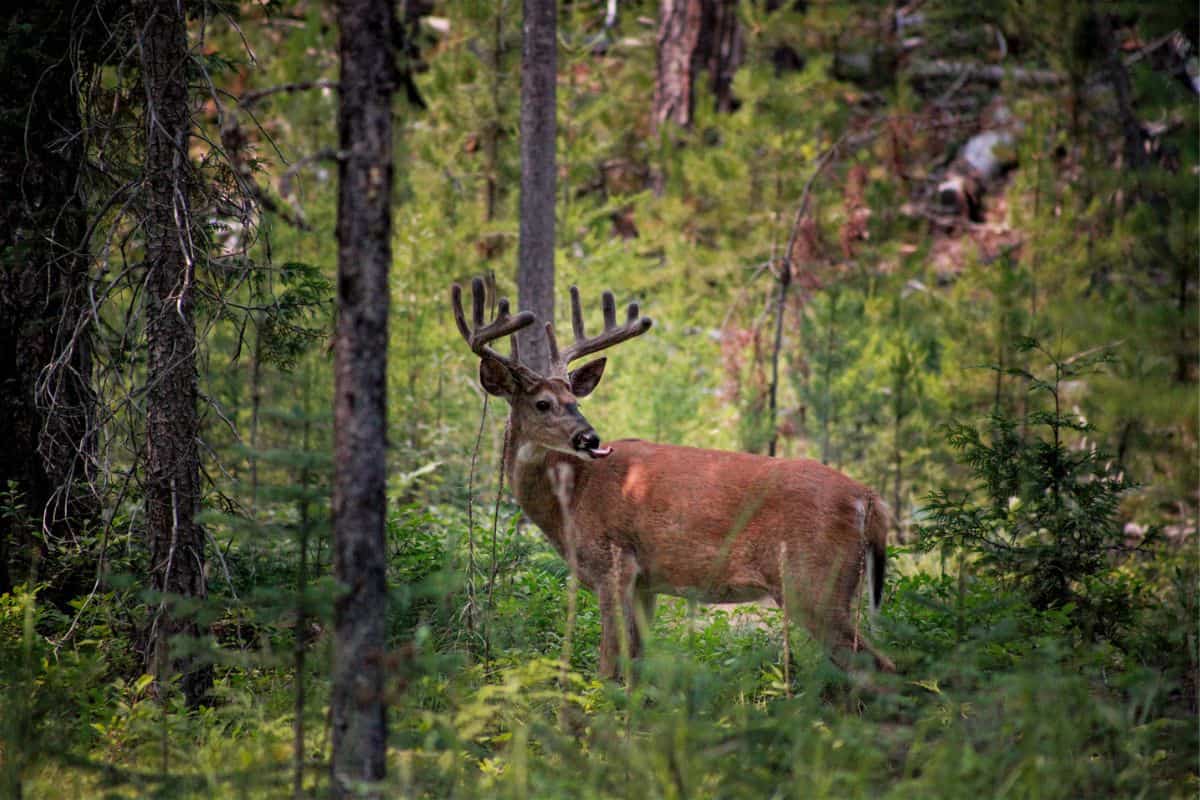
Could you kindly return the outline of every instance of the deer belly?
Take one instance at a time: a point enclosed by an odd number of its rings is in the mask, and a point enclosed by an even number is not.
[[[719,584],[707,586],[680,586],[663,583],[651,583],[650,588],[656,593],[674,596],[705,603],[732,603],[753,602],[769,597],[770,593],[762,585],[742,584]]]
[[[769,595],[770,583],[752,564],[739,559],[734,563],[726,563],[722,568],[718,559],[729,562],[729,554],[715,554],[710,558],[704,558],[703,548],[690,559],[656,559],[650,564],[642,563],[646,584],[655,592],[708,603],[751,602]]]

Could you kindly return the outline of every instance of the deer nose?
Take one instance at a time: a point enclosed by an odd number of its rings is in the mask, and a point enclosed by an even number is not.
[[[587,429],[576,434],[573,438],[573,447],[577,450],[597,450],[600,446],[600,439],[597,433],[592,429]]]

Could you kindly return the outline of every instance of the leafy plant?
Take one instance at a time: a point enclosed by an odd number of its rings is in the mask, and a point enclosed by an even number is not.
[[[1129,619],[1096,578],[1113,570],[1118,556],[1127,550],[1117,512],[1121,496],[1133,486],[1083,435],[1094,430],[1087,420],[1066,408],[1067,381],[1079,381],[1109,359],[1105,352],[1085,353],[1066,358],[1053,354],[1032,338],[1020,341],[1019,351],[1039,353],[1048,363],[1048,378],[1022,368],[1008,367],[1004,371],[1024,379],[1033,401],[1046,400],[1046,408],[1033,408],[1022,421],[994,413],[983,430],[967,424],[950,425],[947,440],[970,470],[977,486],[967,491],[938,490],[929,495],[926,521],[919,526],[921,548],[961,550],[974,558],[983,571],[1013,581],[1025,591],[1036,609],[1075,607],[1077,622],[1100,633],[1111,633]]]

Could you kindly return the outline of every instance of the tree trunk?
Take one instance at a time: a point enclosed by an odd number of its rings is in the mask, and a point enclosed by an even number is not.
[[[1096,20],[1104,68],[1113,91],[1124,143],[1123,151],[1126,167],[1139,170],[1148,163],[1145,147],[1145,133],[1134,108],[1133,91],[1130,78],[1123,61],[1121,51],[1112,27],[1112,22],[1108,14],[1093,6],[1092,13]]]
[[[694,111],[694,77],[700,66],[698,58],[704,7],[704,0],[663,0],[660,9],[660,23],[657,44],[657,69],[652,122],[657,133],[668,121],[682,128],[690,127]]]
[[[704,60],[714,101],[715,110],[720,113],[730,113],[736,110],[739,104],[732,91],[733,80],[737,70],[745,59],[745,43],[737,12],[738,0],[706,0],[698,54]]]
[[[505,10],[501,4],[497,4],[493,14],[492,25],[492,45],[489,51],[489,67],[492,74],[490,80],[490,118],[486,121],[484,129],[485,185],[485,199],[484,220],[490,223],[496,218],[501,184],[499,177],[499,143],[503,122],[503,109],[501,99],[501,85],[504,75],[503,66],[504,44],[504,22]]]
[[[557,64],[556,0],[525,0],[520,119],[521,188],[518,269],[519,309],[532,311],[541,323],[554,322],[554,287],[556,187],[556,73]],[[522,362],[540,372],[547,372],[549,361],[548,345],[542,325],[532,325],[518,333]]]
[[[147,361],[145,500],[153,587],[164,596],[152,621],[147,655],[149,670],[161,679],[172,673],[182,673],[182,687],[189,706],[199,705],[211,689],[212,669],[191,655],[170,656],[170,640],[177,635],[196,637],[201,631],[193,616],[175,612],[175,598],[206,598],[205,535],[195,518],[200,506],[196,355],[196,340],[193,303],[194,269],[197,253],[193,248],[190,200],[193,180],[187,156],[191,124],[187,81],[188,49],[184,10],[179,0],[143,0],[139,5],[142,65],[147,99],[144,190],[146,251]]]
[[[0,225],[0,493],[15,488],[15,500],[25,507],[25,519],[0,514],[0,595],[26,577],[30,548],[72,539],[97,519],[98,506],[85,483],[94,459],[94,395],[91,388],[90,326],[86,298],[88,256],[82,249],[88,220],[78,188],[82,160],[78,93],[73,62],[67,58],[71,42],[74,3],[19,4],[9,15],[0,56],[0,120],[0,194],[5,198]],[[47,593],[58,605],[74,596],[77,588],[67,575],[67,585],[52,583]],[[40,573],[55,581],[58,565],[44,565]],[[34,535],[39,526],[50,536]]]
[[[336,603],[332,707],[332,785],[336,797],[378,796],[375,785],[384,778],[387,730],[384,697],[387,592],[384,535],[386,508],[386,369],[393,164],[392,102],[397,76],[393,46],[393,4],[387,0],[343,0],[339,5],[341,75],[339,117],[339,148],[345,155],[339,163],[337,323],[335,342],[335,468],[333,497],[334,569],[340,592]]]
[[[791,261],[786,257],[781,265],[779,280],[779,291],[776,309],[775,329],[772,352],[771,377],[768,400],[768,413],[769,435],[767,454],[772,457],[776,456],[779,429],[777,405],[780,355],[782,350],[783,324],[786,311],[787,296],[791,281]]]
[[[893,387],[893,475],[892,507],[897,541],[902,544],[907,543],[903,524],[902,490],[903,472],[902,426],[906,413],[904,407],[904,396],[905,382],[908,376],[897,369],[896,378]]]
[[[716,111],[726,113],[736,110],[738,103],[732,92],[732,82],[737,69],[744,60],[745,51],[744,40],[737,14],[737,0],[664,0],[660,8],[656,82],[652,123],[657,132],[668,121],[684,129],[691,126],[695,110],[695,81],[700,74],[707,72]]]

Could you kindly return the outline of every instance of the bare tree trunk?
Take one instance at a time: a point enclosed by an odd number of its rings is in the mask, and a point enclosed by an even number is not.
[[[771,373],[768,402],[769,427],[768,455],[772,457],[776,456],[779,429],[777,403],[779,372],[779,361],[782,348],[783,326],[786,307],[787,296],[791,281],[791,258],[785,258],[781,265],[772,354]]]
[[[744,40],[737,14],[737,0],[664,0],[660,8],[655,96],[652,120],[656,131],[669,121],[682,128],[690,128],[695,112],[695,80],[706,71],[717,111],[727,113],[736,109],[737,102],[732,93],[732,82],[737,69],[744,60]]]
[[[82,161],[78,88],[74,64],[70,57],[74,3],[53,1],[19,5],[9,15],[0,56],[0,119],[0,195],[6,199],[0,214],[0,355],[0,492],[12,485],[29,519],[0,514],[0,595],[11,590],[15,579],[23,579],[32,547],[43,547],[42,558],[53,558],[48,542],[71,540],[97,518],[98,505],[84,485],[95,454],[93,429],[95,398],[91,388],[92,361],[86,295],[88,257],[82,249],[87,220],[78,184]],[[59,604],[73,597],[77,586],[52,584],[43,596]],[[59,569],[42,567],[41,573],[55,579]],[[51,535],[35,536],[38,526]]]
[[[894,467],[893,476],[892,506],[897,541],[902,544],[907,543],[903,521],[902,490],[903,472],[902,425],[906,415],[904,407],[904,393],[907,376],[898,372],[893,388],[893,463]]]
[[[254,328],[255,342],[252,356],[253,362],[251,368],[251,411],[249,429],[250,510],[252,515],[257,514],[259,485],[258,476],[259,433],[259,422],[261,407],[262,391],[263,321],[256,314]]]
[[[393,163],[392,103],[397,76],[393,44],[393,4],[388,0],[342,0],[339,6],[341,76],[339,116],[339,148],[345,155],[339,163],[337,322],[335,345],[335,470],[333,495],[334,571],[341,592],[336,603],[332,707],[332,786],[336,797],[379,796],[376,784],[384,778],[387,732],[384,696],[387,597],[384,534],[386,510],[386,368]]]
[[[704,59],[714,100],[715,111],[722,113],[729,113],[737,109],[738,103],[732,92],[733,80],[737,70],[745,60],[745,46],[743,34],[737,13],[738,0],[704,0],[704,14],[698,54]]]
[[[1124,142],[1123,153],[1127,168],[1140,169],[1146,165],[1145,134],[1134,108],[1133,99],[1133,90],[1109,16],[1093,3],[1092,12],[1096,20],[1100,46],[1103,52],[1103,66],[1114,94]]]
[[[298,503],[298,533],[299,559],[296,581],[296,618],[293,662],[295,693],[293,712],[293,798],[299,800],[304,797],[303,782],[305,767],[305,729],[304,720],[306,705],[305,665],[309,638],[309,607],[306,598],[308,578],[308,543],[311,531],[310,506],[311,472],[307,463],[300,471],[300,485],[302,493]],[[310,426],[308,397],[306,388],[303,395],[304,420],[302,424],[302,437],[301,452],[310,453]]]
[[[520,119],[521,184],[518,271],[519,309],[533,311],[542,323],[554,320],[554,289],[556,182],[556,73],[557,69],[556,0],[525,0]],[[518,334],[523,362],[539,372],[546,372],[549,362],[548,344],[542,326],[534,325],[524,329]]]
[[[822,368],[823,380],[824,405],[821,422],[822,428],[821,462],[829,465],[832,454],[831,447],[831,432],[834,415],[832,390],[831,386],[833,369],[832,358],[835,342],[835,333],[837,317],[837,299],[835,295],[831,297]]]
[[[697,70],[701,67],[698,57],[704,8],[704,0],[663,0],[660,9],[660,23],[658,36],[657,67],[653,113],[652,119],[655,131],[660,130],[665,123],[670,122],[682,128],[690,127],[694,111],[694,81]]]
[[[206,598],[204,533],[195,518],[200,506],[196,355],[193,291],[196,252],[193,248],[190,201],[193,186],[187,149],[191,126],[187,80],[188,55],[184,8],[178,0],[145,0],[138,4],[142,32],[141,51],[147,102],[147,136],[144,184],[147,263],[147,393],[145,493],[153,588],[164,595],[153,621],[147,654],[150,670],[161,679],[172,673],[182,673],[182,687],[189,706],[202,703],[212,685],[212,668],[190,655],[170,657],[170,641],[175,635],[197,636],[201,633],[194,617],[175,613],[175,597]]]
[[[501,102],[501,82],[503,78],[504,32],[503,26],[505,11],[502,3],[497,3],[492,20],[493,41],[489,53],[489,66],[491,70],[490,89],[491,115],[485,124],[484,135],[485,177],[485,206],[484,221],[491,222],[495,219],[500,187],[499,174],[499,142],[503,117],[503,110]]]

